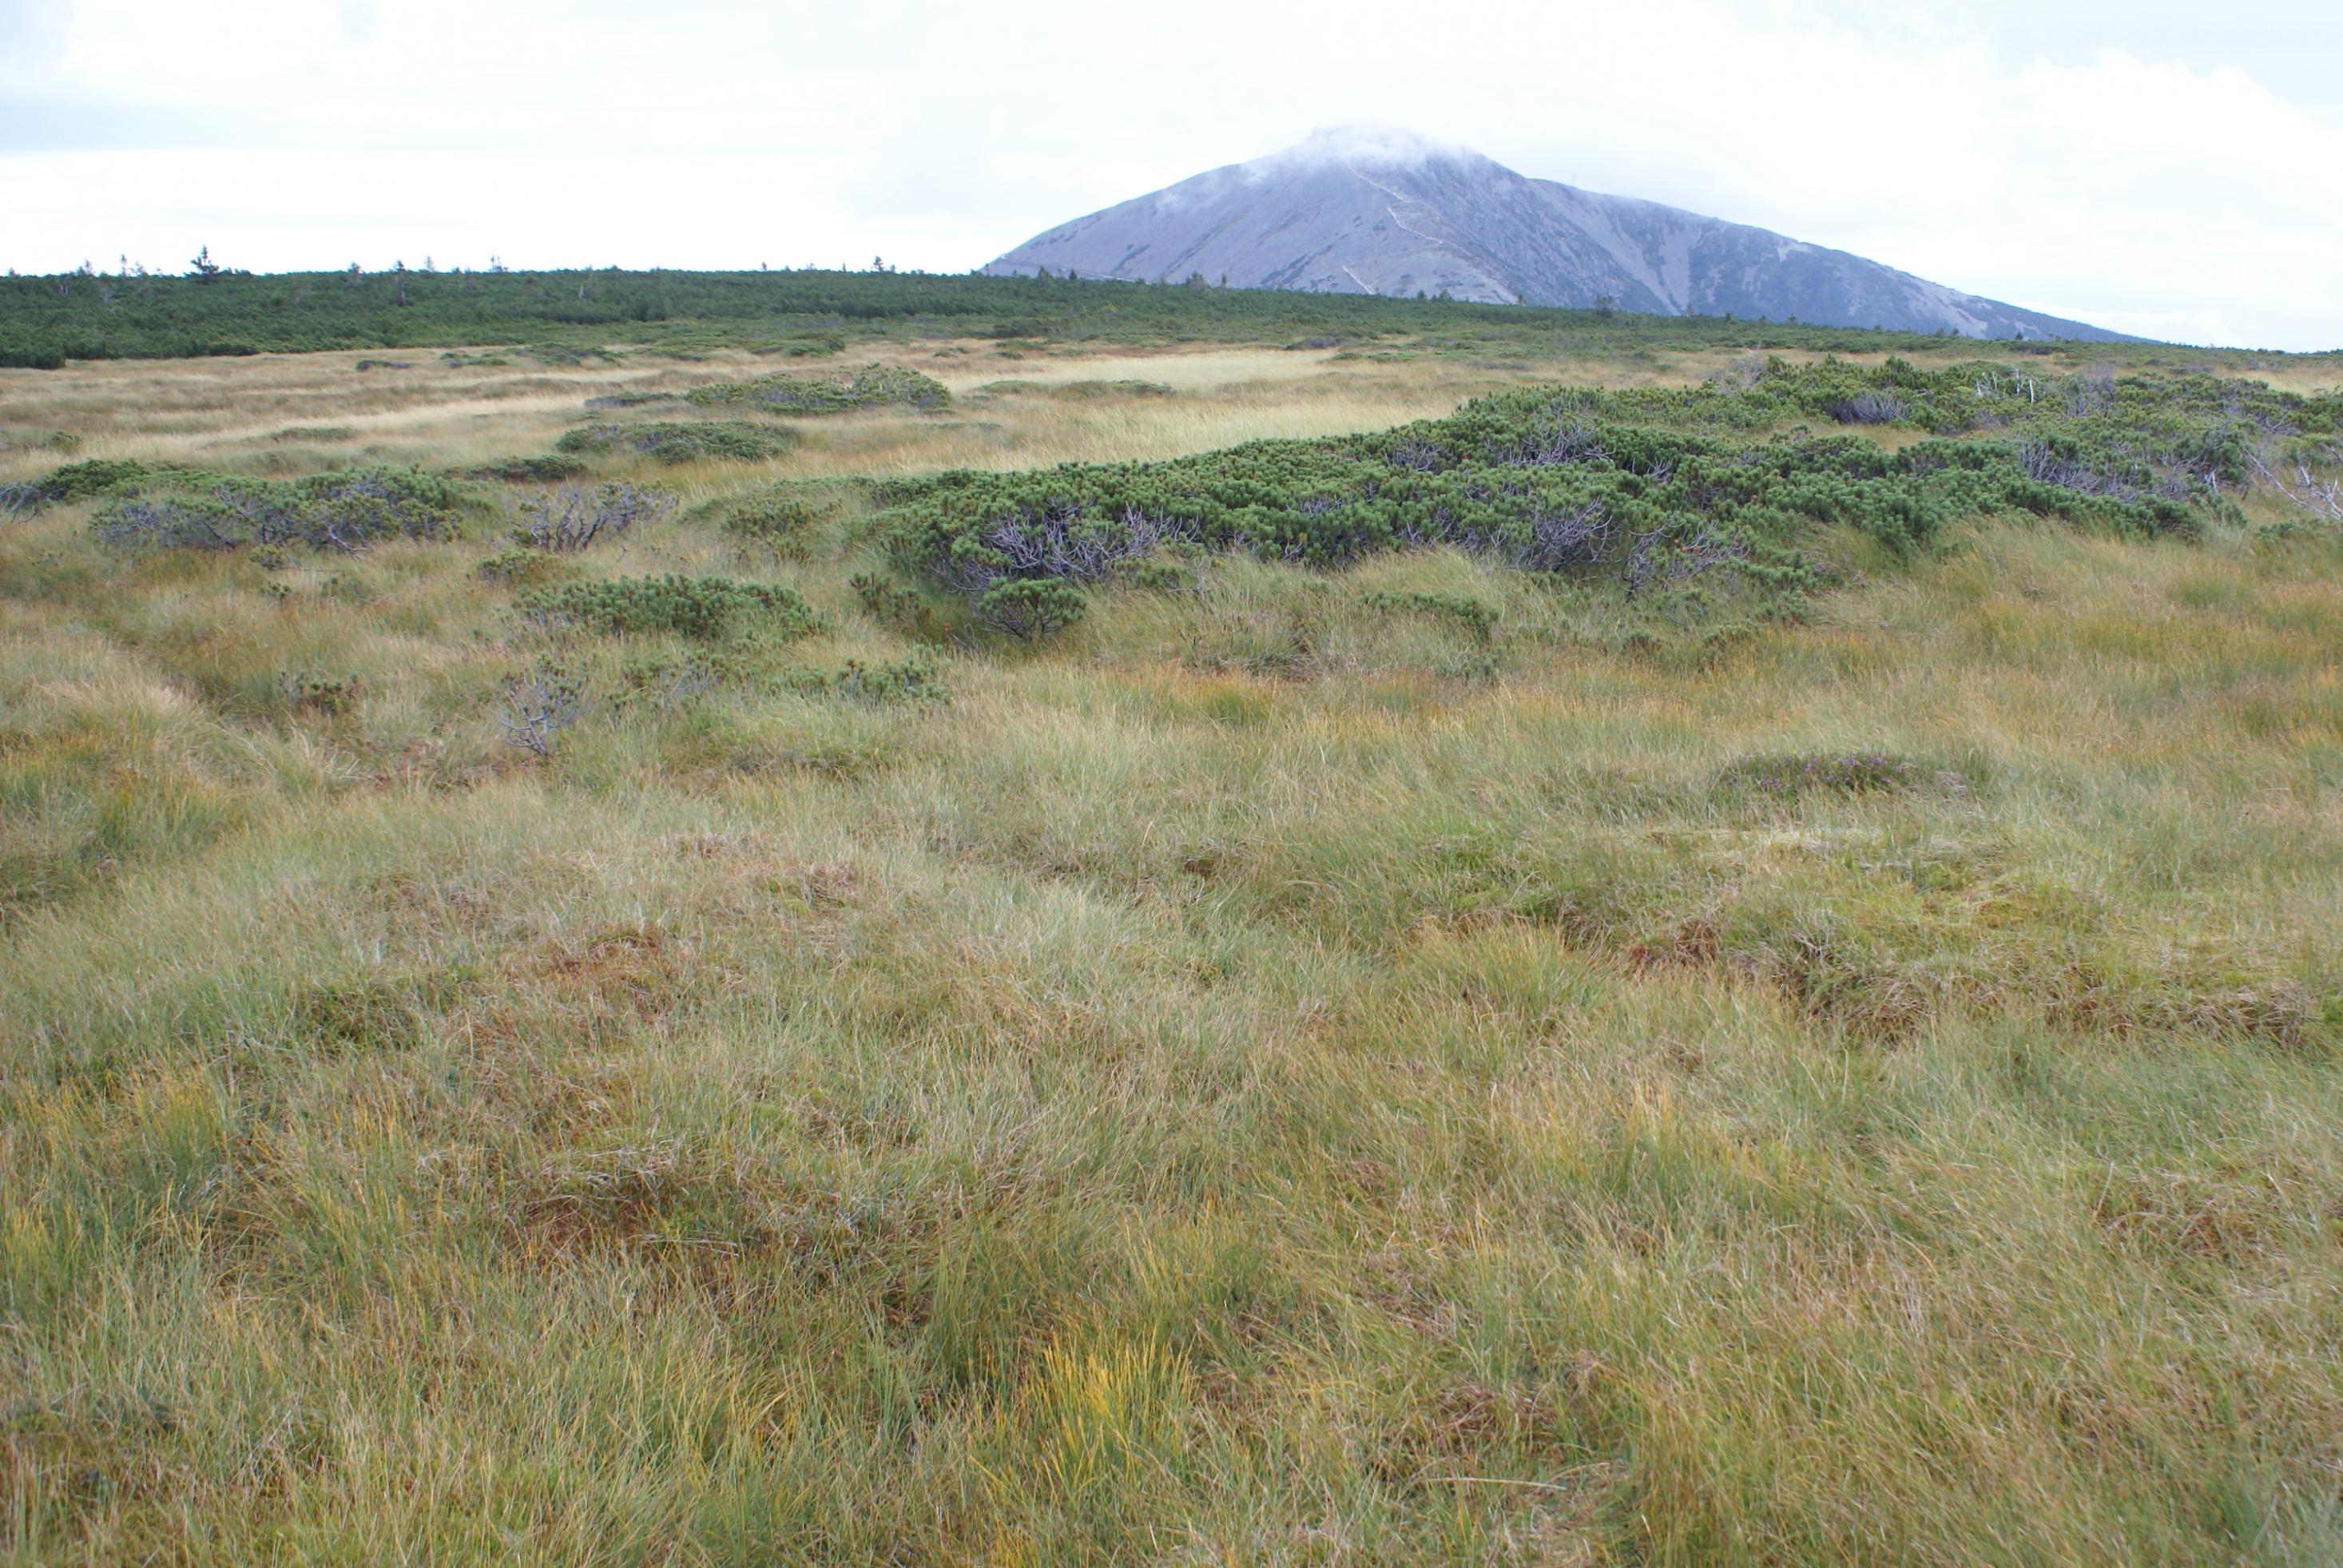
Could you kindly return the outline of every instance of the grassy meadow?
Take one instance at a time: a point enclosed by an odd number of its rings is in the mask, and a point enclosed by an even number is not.
[[[2197,538],[2126,538],[2028,516],[1969,517],[1915,551],[1837,526],[1807,544],[1827,569],[1793,612],[1706,622],[1452,548],[1394,550],[1326,571],[1224,552],[1182,558],[1177,585],[1096,586],[1078,623],[1035,641],[885,612],[887,486],[938,473],[1174,457],[1259,439],[1373,432],[1528,385],[1675,387],[1733,373],[1735,346],[1554,356],[945,339],[856,347],[948,387],[950,404],[791,421],[797,446],[768,462],[591,457],[585,477],[662,490],[667,509],[590,549],[517,549],[531,487],[472,480],[453,528],[354,550],[117,548],[102,495],[22,502],[0,525],[0,1562],[20,1563],[2319,1564],[2343,1560],[2343,543],[2267,487],[2243,493]],[[0,371],[0,486],[101,460],[274,480],[371,464],[458,474],[551,449],[593,399],[669,397],[771,365],[726,351],[598,357],[275,355]],[[809,616],[597,635],[540,597],[670,574],[786,592]],[[2343,384],[2338,360],[2197,356],[2211,369],[2306,394]],[[540,753],[508,734],[529,679],[578,699]],[[2083,376],[2097,349],[2030,364]]]

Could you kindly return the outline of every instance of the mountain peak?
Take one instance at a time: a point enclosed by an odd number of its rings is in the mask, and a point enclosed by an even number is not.
[[[1403,296],[1447,294],[1459,299],[1584,307],[1606,299],[1631,312],[1738,316],[1998,337],[2109,339],[2117,335],[1966,294],[1851,255],[1743,225],[1523,176],[1462,145],[1388,125],[1359,124],[1322,127],[1282,152],[1209,172],[1051,229],[999,257],[985,269],[997,275],[1067,270],[1086,277],[1180,281],[1197,275],[1239,286]]]
[[[1314,128],[1304,140],[1255,163],[1307,162],[1360,163],[1379,166],[1411,166],[1437,160],[1487,161],[1473,149],[1400,126],[1373,123],[1360,123]]]

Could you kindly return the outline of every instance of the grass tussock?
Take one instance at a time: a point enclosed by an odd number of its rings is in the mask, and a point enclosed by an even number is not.
[[[1490,389],[1445,363],[1282,360],[1284,380],[1237,385],[1226,349],[1117,365],[1032,350],[1037,384],[1147,380],[1178,394],[1009,394],[809,425],[786,466],[661,465],[660,487],[468,496],[458,527],[337,550],[110,547],[96,528],[124,476],[32,499],[0,535],[0,1553],[26,1563],[304,1560],[2301,1563],[2343,1553],[2334,1434],[2342,1428],[2343,955],[2343,550],[2255,490],[2188,538],[1945,512],[1917,543],[1813,517],[1799,547],[1826,565],[1791,615],[1515,565],[1450,540],[1366,552],[1335,570],[1205,548],[1092,576],[1045,641],[897,567],[887,478],[1051,451],[1152,460],[1235,423],[1288,436],[1379,430]],[[149,414],[122,407],[123,367],[70,371],[11,426],[83,428],[94,461],[186,463],[198,426],[258,482],[276,431],[331,419],[367,461],[448,472],[548,444],[589,387],[632,387],[640,365],[433,366],[359,379],[335,356],[330,397],[284,360],[152,370]],[[1849,441],[1894,434],[1882,403],[1831,427]],[[638,453],[591,454],[619,487]],[[5,458],[39,482],[58,454]]]

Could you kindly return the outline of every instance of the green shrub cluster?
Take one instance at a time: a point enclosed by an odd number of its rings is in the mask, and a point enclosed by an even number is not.
[[[498,551],[481,562],[478,570],[482,577],[491,581],[516,588],[536,585],[567,575],[572,568],[550,553],[523,545],[516,545]]]
[[[111,547],[133,549],[183,548],[214,549],[305,548],[352,551],[391,538],[434,539],[453,537],[466,494],[456,482],[412,470],[366,468],[275,481],[162,470],[116,478],[106,492],[118,495],[91,520],[95,535]]]
[[[543,455],[504,457],[463,472],[463,477],[512,483],[551,484],[579,478],[588,472],[588,465],[574,456]]]
[[[799,670],[791,677],[791,684],[803,691],[864,702],[943,701],[946,697],[938,667],[931,658],[916,654],[903,660],[869,664],[851,658],[836,670]]]
[[[822,620],[800,597],[787,588],[716,577],[671,575],[572,583],[534,591],[518,602],[524,617],[547,626],[568,626],[610,635],[668,633],[699,639],[717,639],[749,628],[786,641],[820,630]]]
[[[556,441],[557,452],[574,455],[631,452],[668,465],[710,460],[759,462],[783,456],[799,444],[796,433],[786,428],[767,428],[734,420],[686,423],[599,424],[568,431]]]
[[[167,478],[174,471],[165,466],[149,464],[133,459],[95,459],[60,467],[39,479],[24,481],[12,487],[27,505],[59,504],[124,491]]]
[[[806,533],[827,516],[826,512],[789,496],[771,494],[752,497],[737,504],[725,513],[720,527],[738,542],[758,546],[779,554],[801,555]]]
[[[737,656],[699,648],[676,659],[644,659],[628,662],[619,670],[620,701],[668,714],[689,707],[720,689],[739,684],[748,672]]]
[[[1162,462],[1064,466],[1023,473],[956,472],[890,485],[882,494],[898,558],[941,586],[980,600],[1010,581],[1098,581],[1171,545],[1235,550],[1323,568],[1389,549],[1445,543],[1536,573],[1614,571],[1631,592],[1666,587],[1719,567],[1772,591],[1795,591],[1815,578],[1807,547],[1818,527],[1847,527],[1900,552],[1926,545],[1961,516],[2027,514],[2135,537],[2197,534],[2209,517],[2227,514],[2265,437],[2329,430],[2343,423],[2343,397],[2304,397],[2201,376],[2129,377],[2076,388],[1982,362],[1929,373],[1892,357],[1885,366],[1765,364],[1740,383],[1614,392],[1531,388],[1481,398],[1451,416],[1371,436],[1263,442]],[[1854,435],[1815,435],[1805,423],[1869,397],[1851,424],[1894,416],[1935,434],[1894,452]]]
[[[758,355],[779,354],[789,357],[822,357],[842,352],[847,347],[847,338],[837,331],[816,333],[795,340],[751,350]]]
[[[868,615],[875,620],[914,637],[931,638],[941,634],[942,628],[933,605],[920,592],[903,587],[882,574],[870,572],[854,574],[849,583]]]
[[[1082,595],[1061,579],[1013,578],[997,583],[977,598],[974,608],[980,620],[991,628],[1021,640],[1041,640],[1064,630],[1081,619],[1088,606]]]
[[[797,416],[832,414],[877,406],[901,405],[924,409],[949,405],[950,393],[940,382],[909,369],[872,364],[845,377],[799,377],[776,374],[746,381],[703,386],[686,395],[689,401],[699,406],[741,406],[769,413]]]
[[[528,347],[516,351],[549,367],[573,367],[581,366],[591,358],[613,365],[620,360],[620,355],[599,343],[579,343],[548,341]]]
[[[69,358],[174,357],[269,352],[501,345],[550,365],[574,361],[615,338],[677,354],[738,347],[750,335],[781,355],[836,353],[850,344],[953,337],[1150,344],[1245,341],[1307,348],[1407,337],[1472,352],[1548,353],[1561,341],[1574,352],[1608,356],[1672,349],[1784,347],[1813,352],[1908,351],[1942,345],[1936,335],[1704,317],[1658,317],[1498,304],[1021,276],[949,276],[813,269],[728,272],[606,270],[543,272],[224,274],[214,277],[53,276],[0,278],[0,364],[55,367]],[[455,363],[498,363],[503,354]]]
[[[619,538],[638,527],[665,518],[677,506],[676,497],[667,490],[621,483],[607,483],[592,486],[567,485],[547,487],[519,498],[512,537],[518,545],[557,553],[578,553],[602,540]]]
[[[1483,601],[1460,596],[1378,590],[1361,596],[1362,608],[1384,614],[1419,615],[1450,624],[1475,641],[1487,642],[1493,635],[1496,613]]]

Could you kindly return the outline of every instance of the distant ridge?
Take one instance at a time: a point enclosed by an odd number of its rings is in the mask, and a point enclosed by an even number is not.
[[[1073,271],[1085,277],[1182,281],[1195,276],[1243,287],[1465,299],[1586,308],[1607,297],[1622,310],[1666,315],[1722,315],[1998,338],[2132,341],[2122,335],[1958,291],[1858,256],[1662,205],[1526,177],[1473,151],[1402,132],[1323,130],[1294,147],[1252,162],[1222,167],[1048,230],[990,262],[991,274]]]

